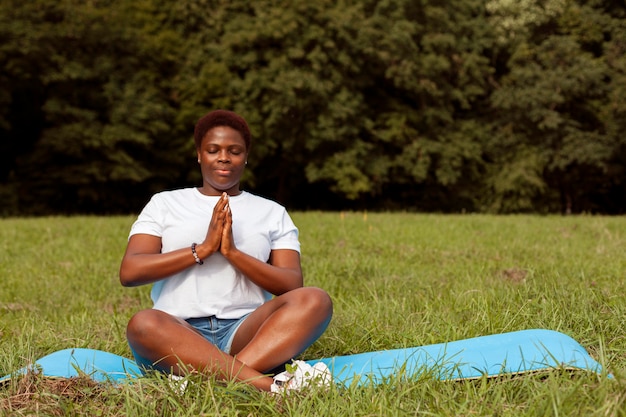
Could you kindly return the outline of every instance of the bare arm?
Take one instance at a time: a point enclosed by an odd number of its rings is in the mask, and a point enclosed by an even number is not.
[[[135,234],[129,240],[127,248],[121,263],[120,272],[120,281],[123,286],[135,286],[152,283],[168,277],[196,264],[190,246],[166,253],[161,253],[162,243],[160,237],[144,234]],[[227,213],[228,201],[227,195],[223,195],[214,208],[207,234],[203,243],[197,246],[197,253],[203,259],[218,251]]]
[[[181,271],[196,264],[189,247],[163,254],[161,252],[161,238],[145,234],[137,234],[130,238],[120,269],[120,281],[123,286],[137,286],[158,281]],[[303,282],[299,253],[292,250],[276,250],[271,252],[269,263],[263,262],[238,250],[232,250],[227,258],[231,264],[255,283],[273,294],[277,295],[302,286]],[[207,257],[201,255],[200,245],[198,245],[198,252],[201,257]]]
[[[279,250],[272,250],[269,259],[267,263],[259,260],[237,249],[234,244],[234,240],[232,234],[232,213],[227,206],[227,213],[223,230],[221,242],[220,251],[225,258],[236,268],[256,284],[267,291],[275,295],[279,295],[289,291],[303,286],[303,277],[300,260],[300,256],[297,251],[285,249]]]
[[[300,262],[300,256],[298,252],[293,250],[273,250],[271,254],[268,264],[238,250],[234,250],[226,257],[232,265],[245,275],[256,284],[267,291],[275,295],[279,295],[289,291],[303,286],[303,277]]]
[[[223,196],[215,207],[205,241],[196,246],[197,255],[203,260],[219,250],[230,263],[257,285],[274,295],[278,295],[303,286],[303,280],[299,252],[292,250],[272,250],[268,262],[264,262],[240,251],[235,247],[232,235],[232,214],[229,207],[227,197]],[[135,234],[130,239],[120,269],[120,281],[123,286],[136,286],[152,283],[168,277],[194,265],[195,261],[190,248],[184,248],[166,253],[161,253],[161,237],[144,234]]]
[[[190,248],[184,248],[163,254],[161,252],[161,237],[144,234],[132,235],[121,263],[120,272],[120,281],[123,286],[137,286],[154,282],[175,274],[195,264],[195,260],[191,252]]]

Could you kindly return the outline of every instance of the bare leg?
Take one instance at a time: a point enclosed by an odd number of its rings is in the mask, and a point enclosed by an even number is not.
[[[269,391],[273,379],[261,373],[270,370],[288,361],[304,350],[324,332],[332,316],[332,302],[327,293],[320,289],[307,287],[294,290],[272,299],[250,314],[238,329],[233,341],[231,350],[236,357],[226,354],[208,341],[186,322],[159,310],[142,310],[132,317],[127,328],[127,339],[132,348],[141,356],[156,363],[156,367],[165,371],[180,374],[186,370],[190,370],[217,375],[221,379],[247,382],[259,389]]]
[[[127,329],[127,339],[132,348],[141,356],[155,363],[158,368],[165,371],[180,374],[187,370],[196,370],[200,372],[213,374],[224,380],[235,380],[247,382],[261,390],[269,390],[273,380],[231,356],[223,352],[209,342],[187,323],[160,310],[143,310],[134,315],[129,322]]]
[[[238,329],[234,339],[231,351],[238,360],[253,368],[262,372],[270,370],[288,361],[303,351],[323,333],[331,320],[332,312],[332,301],[326,292],[318,288],[304,287],[288,292],[269,301],[250,314]]]

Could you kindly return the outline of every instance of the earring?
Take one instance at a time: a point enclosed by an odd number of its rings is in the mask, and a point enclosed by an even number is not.
[[[248,163],[248,161],[245,161],[245,165],[249,164]]]
[[[202,160],[198,159],[198,163],[201,163],[201,161]]]

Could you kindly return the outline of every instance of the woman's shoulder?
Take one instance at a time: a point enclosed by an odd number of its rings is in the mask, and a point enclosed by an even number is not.
[[[241,195],[242,199],[249,205],[253,205],[259,207],[264,207],[271,208],[279,210],[285,210],[285,207],[283,205],[272,199],[255,194],[245,191],[243,191]]]
[[[144,208],[144,210],[150,210],[167,211],[174,207],[181,206],[188,206],[193,205],[195,197],[194,196],[194,188],[182,188],[178,189],[174,189],[161,191],[154,194],[152,196]]]
[[[166,190],[160,191],[153,195],[152,199],[161,200],[171,200],[188,199],[193,198],[196,193],[196,187],[188,187],[186,188],[182,188]]]

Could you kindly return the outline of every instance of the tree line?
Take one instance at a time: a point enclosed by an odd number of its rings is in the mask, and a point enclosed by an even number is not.
[[[5,0],[0,5],[0,215],[30,215],[64,213],[104,214],[137,212],[155,191],[201,184],[192,137],[194,122],[209,110],[225,107],[247,118],[254,136],[243,187],[295,209],[349,209],[508,213],[625,213],[626,195],[626,6],[624,0],[257,0],[28,0]]]

